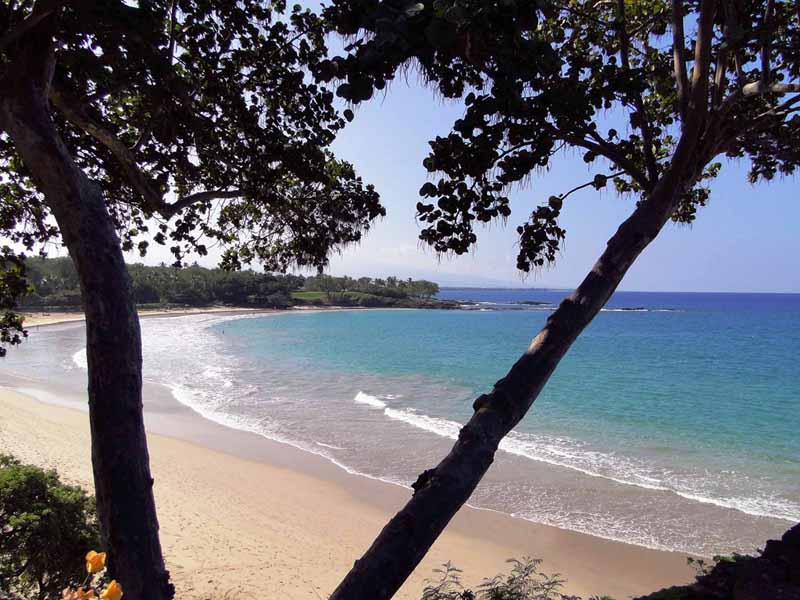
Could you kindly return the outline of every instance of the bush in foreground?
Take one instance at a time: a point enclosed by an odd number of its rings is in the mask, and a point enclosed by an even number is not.
[[[763,551],[752,557],[735,554],[729,556],[717,556],[710,562],[700,559],[688,558],[689,564],[697,570],[696,580],[691,584],[666,588],[638,598],[635,600],[800,600],[800,523],[783,533],[782,539],[768,540]],[[448,562],[434,571],[435,575],[424,589],[421,600],[580,600],[580,598],[563,594],[561,590],[565,582],[559,574],[548,575],[538,570],[542,561],[526,558],[522,560],[510,559],[512,567],[509,573],[486,580],[473,591],[461,585],[461,571]],[[607,596],[593,596],[588,600],[614,600]]]
[[[581,600],[576,596],[571,596],[561,593],[565,580],[558,574],[549,575],[539,570],[542,560],[526,557],[521,560],[513,559],[506,561],[512,566],[508,574],[499,574],[492,578],[484,580],[474,591],[464,587],[461,581],[461,570],[455,567],[449,561],[440,568],[434,570],[435,576],[424,589],[421,600]],[[588,600],[613,600],[606,596],[600,597],[594,596]]]
[[[86,564],[83,558],[88,550],[100,546],[99,532],[94,500],[80,488],[62,483],[55,471],[46,471],[34,466],[22,464],[12,457],[0,454],[0,591],[14,593],[31,600],[60,599],[63,588],[79,586],[86,576]]]

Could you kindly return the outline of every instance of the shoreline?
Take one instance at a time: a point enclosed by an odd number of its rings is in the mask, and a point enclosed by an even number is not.
[[[227,591],[220,580],[210,574],[217,550],[228,552],[237,539],[255,533],[248,524],[259,521],[259,513],[288,492],[280,485],[259,503],[252,498],[234,509],[248,516],[237,526],[226,524],[223,533],[212,527],[217,544],[210,542],[202,524],[219,519],[190,499],[180,498],[182,484],[170,476],[170,470],[195,473],[191,483],[198,485],[212,498],[232,495],[234,504],[248,493],[248,484],[236,478],[239,472],[255,472],[257,481],[267,485],[289,477],[299,496],[277,519],[312,545],[285,567],[296,578],[309,572],[317,588],[307,592],[267,586],[267,597],[312,598],[330,591],[373,539],[388,518],[403,505],[411,492],[408,488],[345,470],[324,456],[255,434],[244,432],[209,421],[175,399],[166,386],[147,383],[145,389],[146,418],[165,552],[182,597],[205,598],[210,590]],[[506,558],[529,556],[545,559],[541,569],[549,573],[560,572],[568,581],[565,591],[579,595],[609,594],[619,599],[691,580],[694,572],[686,565],[685,554],[651,549],[548,526],[486,509],[464,507],[397,597],[417,600],[432,569],[449,560],[465,571],[465,582],[473,584],[504,570]],[[4,443],[5,433],[13,427],[25,460],[53,467],[66,455],[76,451],[50,439],[23,443],[19,423],[47,420],[46,429],[64,432],[78,426],[87,429],[85,415],[73,409],[85,406],[85,399],[68,393],[4,376],[0,382],[6,389],[0,391],[0,449],[15,450]],[[184,545],[176,543],[185,527],[173,512],[175,506],[198,515],[199,528]],[[65,477],[86,487],[91,481],[90,467],[73,463],[59,466]],[[309,540],[308,535],[314,520],[346,521],[344,531],[317,530]],[[254,312],[279,313],[291,311],[250,311],[226,308],[222,310],[142,314],[149,317],[210,312],[245,313]],[[292,554],[293,536],[271,538],[264,544]],[[9,390],[9,386],[45,401],[66,404],[69,408],[53,408]],[[161,462],[177,444],[180,448],[169,470]],[[276,585],[300,582],[279,570]],[[202,467],[211,464],[226,464],[222,472],[212,467],[213,478]],[[88,433],[82,441],[84,457],[88,457]],[[272,523],[260,523],[267,533],[276,526]],[[308,510],[312,523],[296,514]],[[237,585],[244,585],[247,576],[235,577]],[[264,565],[270,562],[259,552]],[[331,504],[328,495],[338,499]],[[327,548],[325,557],[317,554]]]
[[[311,310],[339,310],[346,307],[315,307],[311,309],[301,308],[277,309],[245,307],[236,307],[221,306],[217,307],[176,308],[154,309],[145,309],[137,311],[139,318],[166,317],[207,314],[267,314]],[[23,327],[42,327],[84,321],[85,316],[82,310],[74,311],[21,311],[24,318]]]
[[[174,317],[192,315],[215,314],[241,315],[252,314],[285,314],[315,312],[388,310],[392,311],[413,310],[459,310],[455,308],[436,308],[423,306],[415,307],[392,306],[380,307],[336,305],[294,305],[284,309],[268,308],[225,306],[189,307],[154,309],[145,309],[137,310],[138,318],[167,317]],[[70,311],[60,310],[58,311],[19,311],[24,318],[23,327],[40,327],[85,321],[85,316],[82,310]]]

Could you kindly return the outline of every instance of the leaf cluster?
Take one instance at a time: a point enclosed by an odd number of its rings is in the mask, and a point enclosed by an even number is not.
[[[103,191],[125,248],[145,253],[151,240],[169,247],[178,263],[189,250],[206,255],[209,244],[222,244],[228,249],[224,265],[233,268],[257,260],[270,270],[282,270],[293,264],[322,268],[331,250],[359,240],[372,221],[385,213],[372,186],[364,184],[350,164],[336,160],[327,148],[346,121],[336,111],[333,93],[308,75],[328,53],[319,16],[298,6],[288,7],[285,1],[157,0],[135,3],[116,1],[67,3],[50,18],[57,19],[55,70],[49,98],[58,130],[76,162]],[[23,244],[29,250],[57,237],[48,208],[7,135],[0,133],[0,232]],[[0,7],[0,35],[10,35],[30,18],[33,2],[17,2]],[[0,48],[0,75],[14,69],[21,42]]]
[[[94,500],[79,488],[62,483],[55,471],[45,471],[36,467],[22,464],[10,456],[0,454],[0,589],[14,592],[31,599],[56,598],[65,587],[78,585],[85,578],[85,565],[83,557],[89,549],[100,546],[99,533]]]
[[[19,298],[30,292],[26,276],[24,257],[16,253],[7,246],[3,246],[0,251],[0,357],[4,357],[7,351],[6,345],[15,345],[21,343],[22,339],[27,336],[27,331],[23,328],[23,318],[14,311]]]
[[[438,251],[463,254],[477,241],[475,225],[510,217],[509,190],[549,166],[562,149],[577,151],[591,169],[611,168],[613,173],[590,176],[590,185],[600,190],[613,180],[615,191],[645,201],[667,172],[686,118],[693,111],[703,131],[690,175],[680,184],[683,194],[673,220],[690,223],[710,198],[709,183],[720,171],[714,157],[749,158],[751,182],[794,172],[800,163],[799,22],[800,16],[792,2],[624,0],[609,1],[435,0],[412,2],[405,0],[334,1],[325,16],[336,31],[348,39],[345,55],[320,63],[319,78],[340,81],[337,94],[353,103],[364,101],[406,69],[415,68],[443,97],[462,99],[466,109],[449,134],[435,138],[423,166],[435,180],[422,186],[416,212],[424,227],[420,237]],[[561,203],[573,190],[541,204],[517,230],[520,236],[518,267],[524,272],[553,262],[566,232],[558,224]],[[711,64],[706,81],[693,82],[694,89],[707,89],[706,96],[691,104],[679,80],[703,69],[696,64],[695,47],[707,48]],[[712,19],[708,40],[695,23],[704,7]]]

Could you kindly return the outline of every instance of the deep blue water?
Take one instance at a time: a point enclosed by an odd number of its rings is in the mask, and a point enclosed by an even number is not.
[[[495,463],[470,503],[541,522],[649,546],[706,554],[752,551],[800,519],[800,368],[800,295],[637,293],[617,293],[570,350],[525,419],[502,445]],[[268,436],[326,456],[350,471],[406,485],[444,456],[471,411],[473,398],[491,388],[529,344],[565,291],[444,289],[439,297],[475,302],[462,311],[391,310],[294,313],[242,318],[207,316],[144,320],[145,377],[171,385],[176,397],[210,419]],[[65,369],[80,361],[81,342],[71,345],[62,340]]]

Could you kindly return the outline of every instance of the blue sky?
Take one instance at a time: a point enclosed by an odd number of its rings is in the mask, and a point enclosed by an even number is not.
[[[428,178],[421,162],[428,152],[427,140],[450,131],[451,123],[462,114],[460,105],[442,100],[414,81],[396,82],[385,95],[355,109],[356,118],[335,143],[335,154],[354,163],[364,179],[376,185],[389,214],[376,225],[364,241],[332,259],[331,274],[426,277],[447,285],[496,285],[573,288],[588,271],[621,221],[631,212],[633,200],[621,198],[609,191],[598,192],[591,188],[575,194],[566,201],[561,222],[568,232],[563,252],[555,266],[523,279],[515,269],[516,227],[537,204],[590,179],[597,169],[590,170],[577,153],[559,158],[548,172],[535,176],[529,185],[512,193],[512,215],[507,225],[495,223],[480,231],[476,251],[461,257],[439,257],[418,243],[419,226],[414,219],[417,190]],[[725,163],[721,175],[714,183],[711,204],[701,211],[693,226],[669,224],[639,259],[624,279],[621,289],[656,291],[755,291],[800,292],[800,238],[797,225],[800,220],[797,176],[753,187],[746,181],[746,163]]]
[[[560,222],[568,232],[561,256],[553,267],[524,278],[515,268],[517,234],[515,229],[539,202],[587,181],[597,172],[606,172],[597,163],[591,171],[577,152],[556,159],[546,173],[535,175],[529,185],[512,193],[512,214],[506,226],[497,222],[478,231],[478,243],[472,253],[459,257],[439,257],[418,242],[419,226],[414,219],[419,187],[428,179],[421,163],[428,151],[428,139],[449,133],[453,121],[462,115],[462,105],[441,99],[410,77],[410,81],[395,81],[386,94],[354,109],[357,117],[338,138],[333,148],[338,156],[353,162],[364,179],[377,187],[388,213],[359,245],[352,246],[331,259],[330,274],[383,277],[390,275],[431,279],[443,285],[573,288],[580,282],[604,248],[605,242],[633,209],[633,199],[617,197],[613,192],[587,189],[568,197]],[[619,287],[623,290],[658,291],[800,292],[799,176],[751,187],[746,180],[747,163],[725,163],[720,177],[712,184],[712,199],[692,226],[670,224],[640,257]],[[153,245],[145,260],[149,265],[173,259],[166,248]],[[212,249],[210,255],[197,262],[214,267],[220,253]],[[130,253],[128,261],[141,262],[137,254]]]

